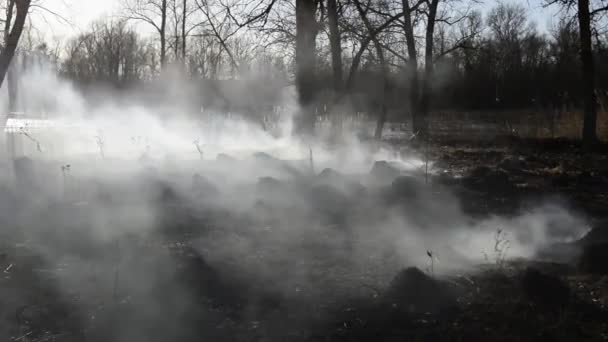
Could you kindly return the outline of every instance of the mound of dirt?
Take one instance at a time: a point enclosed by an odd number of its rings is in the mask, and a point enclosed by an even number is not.
[[[314,183],[317,185],[328,185],[336,188],[348,194],[353,195],[361,194],[365,189],[365,187],[355,180],[335,170],[330,168],[326,168],[319,174],[315,178]]]
[[[579,267],[581,271],[596,274],[608,275],[608,241],[601,242],[591,243],[584,247],[579,262]]]
[[[165,181],[158,181],[151,184],[150,186],[153,192],[153,199],[162,203],[174,203],[179,200],[179,196],[177,190],[173,186],[173,185]]]
[[[226,163],[234,163],[238,161],[237,159],[229,155],[224,153],[221,153],[216,156],[216,160],[217,162]]]
[[[384,301],[394,307],[413,313],[439,313],[456,306],[456,299],[447,285],[429,276],[417,268],[412,267],[401,271],[395,277],[390,284],[384,296]]]
[[[484,166],[480,166],[471,170],[467,176],[463,177],[462,184],[469,188],[475,190],[486,191],[507,192],[512,190],[515,188],[514,184],[511,180],[508,173],[503,170],[492,169]]]
[[[564,307],[569,303],[571,295],[570,289],[567,284],[558,277],[544,273],[532,267],[528,267],[523,272],[521,280],[522,291],[527,298],[537,304],[547,307],[560,308]]]
[[[236,305],[243,300],[239,291],[231,284],[225,280],[215,268],[210,265],[200,253],[191,247],[186,246],[179,249],[172,251],[177,265],[178,275],[184,283],[185,286],[196,294],[204,296],[216,303],[222,305]]]
[[[310,189],[309,198],[311,205],[315,212],[323,215],[329,219],[330,223],[337,224],[342,223],[348,211],[351,200],[341,191],[330,185],[315,185]]]
[[[287,161],[279,159],[267,153],[263,152],[257,152],[252,155],[253,160],[256,164],[259,167],[279,173],[286,176],[297,178],[302,176],[302,172],[301,172]]]
[[[391,181],[401,175],[401,171],[386,161],[376,161],[373,166],[369,174],[376,179],[382,181]]]
[[[262,162],[279,162],[279,159],[276,158],[267,153],[263,152],[257,152],[252,155],[252,156],[254,160]]]
[[[334,184],[340,182],[344,179],[344,175],[337,171],[331,168],[325,168],[317,175],[316,180],[318,182],[324,184]]]
[[[210,198],[208,197],[218,196],[219,192],[218,188],[206,178],[197,173],[193,175],[191,188],[194,193],[197,197],[205,197]]]
[[[498,164],[499,168],[508,172],[520,172],[524,169],[525,165],[525,160],[522,159],[524,158],[518,158],[514,156],[509,156],[505,158]]]
[[[584,237],[577,241],[577,244],[583,245],[587,245],[591,244],[598,243],[608,242],[608,220],[603,220],[593,225],[593,227]]]
[[[261,177],[258,181],[256,185],[256,189],[258,193],[263,196],[266,195],[274,195],[279,193],[284,190],[284,183],[272,177]]]
[[[397,201],[410,200],[416,198],[420,193],[424,184],[420,180],[415,177],[411,176],[399,176],[392,182],[391,186],[388,190],[387,195],[389,201]]]
[[[37,170],[36,164],[30,158],[24,157],[14,159],[13,164],[16,181],[17,190],[24,194],[32,194],[39,190],[38,189],[40,179]]]

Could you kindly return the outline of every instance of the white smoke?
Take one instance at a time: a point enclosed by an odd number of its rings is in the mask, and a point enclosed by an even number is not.
[[[72,264],[58,275],[64,290],[96,293],[101,285],[83,284],[82,272],[96,274],[107,291],[108,277],[117,264],[99,256],[87,258],[82,255],[99,248],[107,254],[107,245],[134,235],[141,241],[120,251],[129,261],[137,255],[164,250],[167,243],[149,237],[168,220],[170,225],[183,225],[192,230],[210,230],[202,237],[179,242],[192,244],[214,265],[240,271],[253,282],[268,282],[288,294],[304,288],[329,289],[355,286],[365,275],[380,283],[387,282],[398,269],[408,266],[427,268],[431,252],[436,273],[467,270],[481,263],[494,262],[497,231],[506,243],[501,250],[506,258],[533,258],[540,248],[579,238],[587,229],[583,220],[562,205],[541,203],[516,217],[472,218],[462,210],[459,199],[447,189],[437,189],[420,178],[424,191],[412,199],[399,199],[397,203],[386,203],[382,198],[392,179],[374,182],[368,174],[375,161],[386,160],[405,174],[419,175],[427,168],[425,159],[396,148],[362,142],[350,131],[338,146],[322,142],[306,143],[292,135],[293,116],[297,111],[294,89],[286,89],[278,106],[285,109],[275,131],[265,130],[258,122],[227,113],[191,112],[191,106],[171,102],[160,106],[133,98],[120,101],[97,94],[103,101],[90,102],[71,84],[47,70],[37,70],[22,76],[23,94],[32,110],[29,114],[52,120],[63,128],[30,131],[32,137],[41,144],[40,150],[29,147],[28,156],[41,162],[40,185],[17,214],[8,208],[11,198],[2,198],[2,218],[22,227],[21,236],[52,264]],[[121,271],[131,275],[124,287],[145,297],[156,278],[125,262]],[[168,184],[181,200],[185,212],[172,216],[173,204],[159,207],[155,201],[164,195],[159,183]],[[336,182],[330,182],[328,190],[319,185],[309,171],[312,163],[316,174],[331,167],[344,175]],[[258,194],[258,177],[275,176],[278,190],[265,197]],[[193,174],[201,174],[218,192],[209,191],[198,199],[193,183]],[[277,163],[257,160],[250,155],[262,151],[281,160]],[[345,216],[343,223],[328,223],[325,216],[332,218],[334,205],[344,211],[336,214]],[[216,161],[219,154],[234,156],[235,162]],[[154,254],[165,268],[174,267],[165,257]],[[167,85],[174,92],[182,86],[174,81]],[[363,190],[341,183],[361,183]],[[0,180],[6,185],[14,185],[11,177]],[[27,145],[33,141],[21,137]],[[145,243],[156,247],[146,249]]]

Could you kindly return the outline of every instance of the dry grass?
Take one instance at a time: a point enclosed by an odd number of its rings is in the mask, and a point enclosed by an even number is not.
[[[582,110],[564,111],[560,112],[547,110],[529,109],[524,110],[485,112],[436,112],[431,114],[431,126],[434,133],[456,137],[460,136],[472,138],[493,138],[503,136],[515,136],[521,138],[535,138],[539,139],[554,138],[566,138],[576,140],[580,139],[583,125],[583,114]],[[602,110],[598,112],[597,130],[600,140],[608,142],[608,110]]]
[[[566,112],[561,114],[557,122],[555,133],[555,137],[562,137],[574,139],[580,139],[583,125],[583,114],[580,110],[575,112]],[[597,127],[598,137],[603,141],[608,141],[608,111],[602,111],[598,113]]]

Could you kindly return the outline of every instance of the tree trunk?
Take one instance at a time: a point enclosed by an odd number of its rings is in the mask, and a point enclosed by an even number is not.
[[[14,68],[9,65],[7,72],[8,92],[8,109],[9,113],[15,112],[17,108],[17,86],[15,77]],[[15,4],[15,0],[7,0],[6,17],[5,21],[4,34],[4,39],[3,46],[7,47],[8,43],[8,38],[10,33],[10,29],[12,22],[14,11]]]
[[[336,97],[338,99],[341,95],[343,87],[343,78],[342,55],[341,38],[338,23],[338,15],[337,0],[328,0],[327,6],[329,26],[331,51],[333,75],[333,85]]]
[[[415,134],[421,132],[425,125],[421,121],[419,111],[419,97],[418,62],[414,32],[411,15],[412,15],[412,11],[410,7],[409,0],[402,0],[404,15],[404,28],[409,60],[406,70],[409,78],[409,90],[410,112],[412,119],[412,129]]]
[[[352,60],[350,68],[348,73],[347,78],[345,89],[346,93],[350,93],[354,84],[354,78],[357,71],[361,62],[361,59],[363,55],[371,41],[371,35],[364,38],[360,43],[359,49]],[[392,23],[399,19],[399,18],[403,17],[403,13],[392,17],[383,24],[378,27],[374,30],[374,34],[378,34],[388,27]]]
[[[316,5],[316,0],[296,0],[296,83],[301,111],[297,129],[302,133],[306,134],[310,134],[314,133],[315,118],[315,112],[313,107],[315,80],[315,57],[316,47],[315,43],[317,30],[315,17]]]
[[[352,60],[348,75],[347,74],[346,89],[346,93],[350,93],[354,85],[355,75],[361,63],[361,59],[368,46],[372,39],[368,37],[362,41],[359,50]]]
[[[339,28],[339,17],[337,5],[337,0],[328,0],[327,7],[330,36],[331,55],[332,59],[333,79],[334,98],[333,98],[331,122],[336,135],[337,136],[341,134],[341,116],[336,112],[335,107],[341,100],[344,93],[343,69],[342,60],[342,55],[341,36]]]
[[[363,9],[359,0],[355,0],[354,2],[357,8],[359,14],[370,36],[370,38],[374,44],[377,54],[381,69],[383,86],[380,101],[380,112],[377,119],[374,137],[377,139],[381,139],[383,128],[386,122],[387,114],[386,95],[388,91],[388,68],[382,47],[378,39],[376,30],[372,26],[368,18],[367,17],[366,10]]]
[[[182,57],[181,55],[182,62],[185,67],[186,63],[186,52],[187,42],[186,43],[187,36],[186,29],[187,9],[187,0],[183,0],[182,25]]]
[[[420,118],[420,135],[426,138],[429,133],[429,116],[431,92],[431,80],[434,70],[434,33],[436,17],[439,0],[432,0],[429,7],[426,31],[425,48],[425,71],[422,88],[422,92],[420,100],[419,114]]]
[[[382,134],[387,118],[387,102],[386,96],[389,90],[388,71],[386,66],[386,62],[381,52],[381,47],[377,43],[377,48],[379,56],[380,62],[382,66],[382,72],[383,86],[381,98],[381,105],[380,112],[378,116],[377,121],[374,137],[379,140],[382,138]]]
[[[6,40],[6,44],[0,55],[0,87],[2,86],[11,62],[14,56],[24,26],[31,2],[31,0],[16,0],[16,6],[17,12],[13,26]]]
[[[584,110],[584,121],[582,135],[584,145],[587,146],[593,145],[597,140],[597,134],[596,130],[597,124],[597,113],[594,74],[594,68],[592,50],[591,19],[589,5],[589,0],[578,0],[578,17],[580,32],[580,56],[583,70],[582,79]]]
[[[9,113],[17,112],[18,92],[18,86],[17,79],[15,73],[15,68],[11,65],[9,65],[6,76],[7,80],[8,94],[8,109]]]
[[[161,69],[166,65],[166,32],[167,10],[167,0],[162,0],[161,7],[161,24],[159,32],[160,36],[160,40],[161,48],[160,55]]]

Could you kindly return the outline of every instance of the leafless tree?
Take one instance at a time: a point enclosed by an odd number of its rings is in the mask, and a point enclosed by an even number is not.
[[[7,73],[8,95],[8,107],[10,113],[16,111],[16,106],[17,86],[16,82],[13,68],[9,65]],[[4,40],[3,45],[6,46],[8,45],[8,40],[10,33],[10,28],[13,20],[14,14],[15,4],[15,0],[6,0],[6,13],[4,25]]]
[[[149,66],[152,62],[153,54],[144,41],[142,41],[134,30],[128,28],[125,21],[102,21],[92,24],[91,29],[72,40],[68,43],[67,56],[63,63],[63,72],[72,78],[83,82],[102,81],[118,84],[122,84],[140,80],[150,73]]]
[[[470,7],[465,5],[463,10],[450,13],[442,14],[440,9],[441,5],[446,6],[458,0],[428,0],[415,3],[413,7],[408,0],[402,0],[404,16],[403,25],[407,46],[409,60],[408,65],[408,72],[410,79],[410,95],[413,131],[423,137],[428,136],[429,128],[429,117],[431,94],[431,80],[433,75],[436,58],[435,47],[435,29],[438,22],[450,25],[461,22],[470,16]],[[419,59],[417,47],[418,43],[415,36],[416,24],[423,23],[424,41],[424,75],[422,79],[422,84],[419,84],[419,77],[417,73]],[[463,47],[458,44],[445,50],[452,50]],[[474,4],[475,0],[471,0]]]
[[[589,0],[578,0],[578,17],[581,48],[580,52],[583,68],[584,108],[584,122],[582,135],[585,145],[593,145],[597,140],[597,100],[595,91],[594,70],[594,66],[592,50],[591,16]]]
[[[465,37],[458,41],[454,41],[452,46],[444,46],[438,55],[435,51],[436,28],[438,23],[448,25],[462,22],[471,14],[466,5],[462,11],[442,11],[440,5],[446,6],[455,1],[445,0],[401,0],[399,4],[395,1],[387,0],[383,1],[368,1],[370,14],[384,18],[384,22],[376,27],[375,32],[368,32],[369,39],[361,38],[361,48],[354,58],[349,79],[358,65],[367,45],[373,41],[371,33],[377,36],[386,30],[387,43],[378,40],[377,44],[404,63],[408,82],[408,97],[410,105],[409,111],[412,117],[412,127],[414,132],[424,136],[428,135],[428,114],[430,109],[431,89],[431,82],[434,71],[434,66],[438,56],[452,52],[464,46]],[[404,36],[405,53],[401,53],[399,47],[394,43],[397,32],[392,29],[400,26]],[[422,79],[419,74],[420,57],[423,56],[424,73]],[[423,39],[417,37],[416,32],[424,32]],[[422,52],[418,50],[420,46],[424,47]]]
[[[388,92],[389,84],[389,72],[383,48],[378,37],[378,33],[375,27],[373,27],[368,17],[370,1],[367,1],[364,8],[360,0],[353,0],[356,6],[360,16],[372,41],[374,44],[380,66],[383,86],[382,87],[380,103],[381,107],[380,113],[378,117],[375,133],[375,138],[380,139],[387,116],[387,111],[386,96]]]
[[[5,25],[5,35],[8,31],[8,34],[5,39],[5,43],[1,53],[0,54],[0,88],[2,85],[18,45],[26,20],[29,9],[31,4],[31,0],[15,0],[11,2],[8,2],[12,12],[13,5],[16,10],[15,19],[10,30]]]
[[[208,28],[204,30],[202,34],[214,37],[228,56],[233,68],[238,70],[238,63],[231,50],[228,43],[229,39],[238,33],[240,27],[233,27],[230,15],[226,7],[220,6],[212,6],[208,0],[196,0],[195,2],[197,7],[204,17]]]
[[[167,43],[167,32],[168,10],[168,0],[124,0],[125,19],[129,20],[140,21],[150,25],[157,31],[160,42],[160,59],[161,67],[165,66],[167,61],[166,57]]]
[[[338,4],[338,0],[327,0],[327,13],[329,28],[329,36],[331,48],[331,52],[333,76],[333,85],[336,98],[340,98],[344,84],[343,75],[342,57],[341,34],[339,26],[339,20],[340,20]]]
[[[434,59],[434,37],[438,10],[439,0],[431,0],[428,4],[426,19],[425,42],[425,56],[424,73],[421,98],[420,103],[419,114],[421,118],[421,126],[418,131],[424,136],[427,136],[429,132],[429,121],[428,117],[430,109],[431,91],[431,87],[430,80],[433,75],[435,62]]]
[[[183,14],[181,7],[181,0],[169,0],[168,6],[170,15],[171,25],[170,25],[172,32],[171,41],[170,45],[172,45],[174,56],[175,61],[180,60],[180,53],[182,36],[180,31],[181,31],[182,22]]]
[[[187,25],[188,18],[190,13],[193,13],[189,10],[188,5],[189,4],[188,0],[183,0],[182,3],[182,38],[182,60],[185,64],[186,58],[187,41],[188,35],[188,30],[186,29]]]
[[[597,141],[597,95],[595,89],[595,67],[593,58],[592,37],[593,24],[594,20],[608,13],[608,1],[604,0],[547,0],[546,5],[558,4],[563,6],[568,10],[576,10],[578,22],[580,38],[580,56],[582,67],[582,85],[584,92],[583,98],[584,116],[584,121],[582,135],[583,141],[586,146],[593,146]]]
[[[318,31],[318,24],[316,18],[317,8],[319,4],[317,0],[296,0],[296,85],[298,90],[299,100],[303,112],[300,118],[300,123],[299,128],[301,132],[310,133],[314,132],[315,114],[312,107],[314,99],[316,47],[316,39]]]
[[[170,30],[172,30],[172,36],[170,40],[170,44],[174,52],[174,57],[176,61],[181,61],[182,65],[186,63],[187,48],[189,36],[197,29],[207,25],[206,19],[200,16],[199,9],[197,8],[195,0],[169,0],[168,7],[170,22]]]

